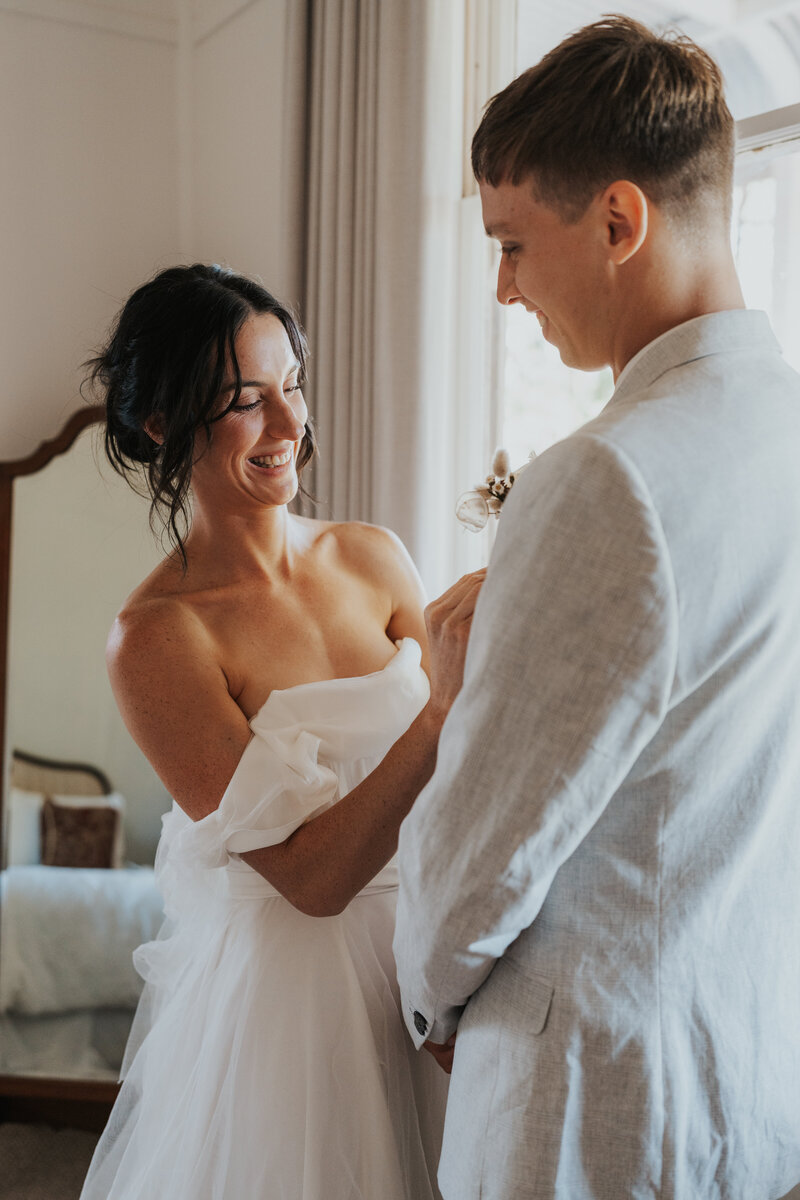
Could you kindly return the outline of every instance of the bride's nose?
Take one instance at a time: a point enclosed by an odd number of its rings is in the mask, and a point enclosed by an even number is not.
[[[304,436],[307,413],[304,402],[302,406],[302,411],[298,411],[296,404],[292,404],[286,396],[282,395],[280,400],[267,406],[267,414],[265,424],[266,430],[273,438],[294,441],[298,441]]]

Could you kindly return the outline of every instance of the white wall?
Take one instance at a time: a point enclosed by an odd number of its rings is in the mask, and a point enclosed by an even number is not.
[[[0,0],[0,221],[3,271],[0,286],[0,361],[4,362],[0,409],[0,459],[22,457],[55,432],[79,403],[80,367],[131,290],[158,269],[179,261],[219,261],[260,276],[277,295],[296,303],[301,299],[305,64],[305,4],[293,0]]]
[[[179,261],[218,261],[257,275],[282,298],[297,303],[301,297],[305,64],[305,3],[289,0],[0,0],[0,221],[2,256],[0,283],[0,460],[27,456],[83,403],[79,395],[80,363],[94,350],[128,293],[157,270]],[[155,557],[140,504],[140,524],[115,502],[108,513],[125,511],[98,547],[91,599],[82,599],[87,548],[66,552],[80,522],[54,510],[53,571],[39,557],[35,611],[17,598],[11,643],[32,645],[52,606],[64,607],[70,635],[59,631],[29,670],[20,650],[12,654],[16,693],[10,695],[9,738],[33,753],[94,760],[128,796],[130,848],[141,858],[152,852],[167,796],[117,719],[102,666],[102,650],[113,613]],[[83,486],[108,503],[91,456],[75,453],[53,465],[54,478],[64,469],[80,473]],[[47,516],[33,496],[39,475],[15,484],[16,507]],[[83,556],[82,578],[67,579],[71,562]],[[19,564],[26,535],[20,526],[15,538]],[[58,508],[50,486],[46,502]]]
[[[206,2],[197,5],[191,65],[192,114],[191,139],[191,241],[194,254],[203,261],[219,261],[261,277],[265,285],[283,300],[295,305],[300,302],[304,208],[303,193],[305,75],[305,5],[297,0],[261,0],[237,5],[235,13],[223,18],[231,4]]]
[[[78,406],[78,369],[127,293],[158,264],[178,256],[177,132],[175,110],[176,23],[152,26],[144,17],[137,33],[102,24],[103,6],[53,3],[19,5],[23,12],[0,6],[0,223],[3,232],[2,279],[0,286],[0,359],[3,364],[0,407],[0,458],[24,456],[57,431],[66,415]],[[98,17],[96,25],[77,21],[76,15]]]

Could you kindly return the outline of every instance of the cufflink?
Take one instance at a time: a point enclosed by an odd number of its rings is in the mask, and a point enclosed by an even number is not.
[[[418,1033],[422,1036],[426,1036],[428,1031],[428,1023],[425,1017],[420,1012],[415,1010],[413,1016],[414,1025]]]

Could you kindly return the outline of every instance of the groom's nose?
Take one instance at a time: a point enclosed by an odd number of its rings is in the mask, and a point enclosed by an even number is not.
[[[516,286],[514,264],[507,255],[502,253],[498,270],[496,295],[499,303],[505,305],[521,302],[522,297]]]

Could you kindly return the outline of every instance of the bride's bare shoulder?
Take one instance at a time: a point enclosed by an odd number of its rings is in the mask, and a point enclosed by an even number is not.
[[[208,641],[208,630],[190,601],[180,567],[166,559],[130,594],[115,617],[107,640],[106,657],[110,672],[133,659],[140,661],[155,658],[162,661],[180,655]]]
[[[309,525],[316,527],[313,531],[315,546],[321,553],[336,555],[344,567],[377,582],[386,582],[395,576],[406,579],[410,577],[417,578],[416,570],[408,553],[400,538],[388,528],[364,522],[309,521]]]
[[[426,639],[423,611],[426,601],[424,587],[410,556],[398,536],[387,528],[360,522],[328,523],[318,531],[317,547],[321,548],[321,558],[334,563],[336,569],[354,579],[373,596],[379,598],[384,613],[386,634],[394,641],[407,636],[414,637],[424,648]]]

